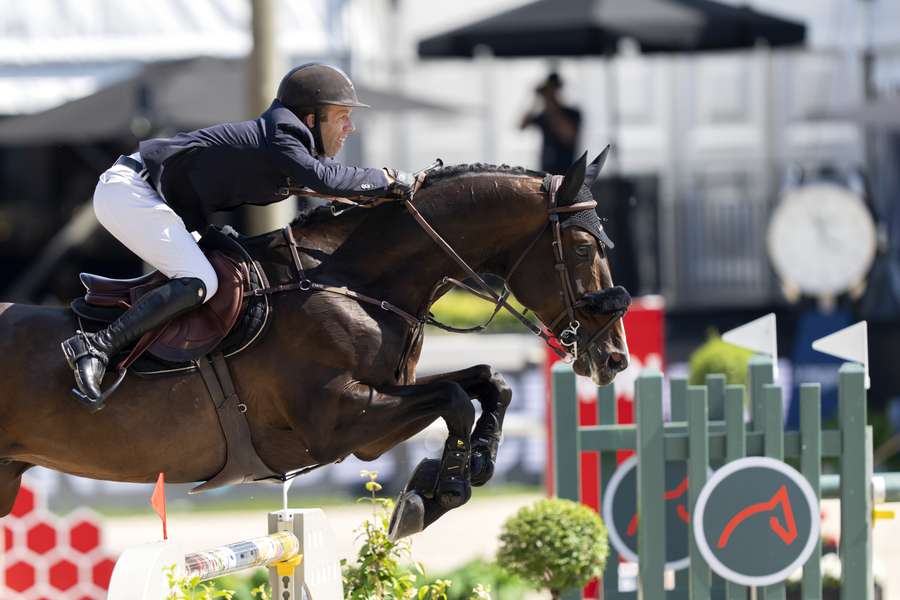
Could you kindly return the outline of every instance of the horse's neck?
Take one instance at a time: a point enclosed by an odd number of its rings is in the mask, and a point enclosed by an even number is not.
[[[399,305],[409,312],[418,312],[426,306],[440,280],[447,276],[461,278],[468,276],[412,217],[401,203],[374,209],[360,209],[308,229],[296,229],[295,233],[304,248],[314,247],[303,257],[313,265],[309,278],[326,277],[331,283],[344,285]],[[420,191],[414,203],[434,230],[476,271],[503,274],[516,256],[511,255],[534,237],[546,221],[545,201],[537,191],[540,182],[521,176],[498,179],[495,175],[466,175],[467,182],[442,181]]]

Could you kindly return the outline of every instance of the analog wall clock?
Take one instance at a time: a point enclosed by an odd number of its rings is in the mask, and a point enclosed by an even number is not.
[[[789,297],[798,293],[828,300],[863,284],[876,253],[876,230],[872,216],[862,197],[850,189],[833,183],[813,183],[788,190],[775,210],[769,224],[767,240],[768,252],[775,270],[782,282]]]

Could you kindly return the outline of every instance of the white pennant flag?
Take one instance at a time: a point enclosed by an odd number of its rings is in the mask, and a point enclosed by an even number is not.
[[[778,375],[778,363],[776,317],[773,312],[726,332],[722,336],[723,341],[759,353],[771,356],[773,360],[774,376],[777,381]]]
[[[870,388],[867,330],[867,321],[862,321],[814,341],[811,346],[815,351],[862,364],[865,372],[865,385],[866,389]]]

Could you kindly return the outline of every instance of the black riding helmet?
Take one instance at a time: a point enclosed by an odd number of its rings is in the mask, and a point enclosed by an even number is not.
[[[278,88],[277,97],[283,104],[295,113],[302,110],[304,114],[309,114],[310,110],[323,105],[333,105],[353,107],[370,107],[359,101],[353,83],[344,72],[334,67],[319,63],[307,63],[291,70],[283,78]]]
[[[334,67],[320,63],[307,63],[293,69],[286,74],[279,85],[276,98],[301,119],[307,114],[315,114],[315,124],[312,129],[317,147],[323,149],[319,127],[320,115],[319,109],[323,106],[330,105],[367,108],[370,106],[360,102],[353,84],[349,77],[342,71]]]

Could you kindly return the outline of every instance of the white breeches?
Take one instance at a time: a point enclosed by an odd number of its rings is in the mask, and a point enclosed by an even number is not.
[[[198,246],[194,234],[188,232],[182,220],[147,182],[131,169],[123,165],[114,165],[101,175],[93,197],[93,207],[98,221],[119,241],[144,261],[170,278],[194,277],[202,280],[206,287],[205,302],[212,298],[218,287],[217,276],[212,266]],[[140,154],[136,153],[130,156],[141,162]]]

